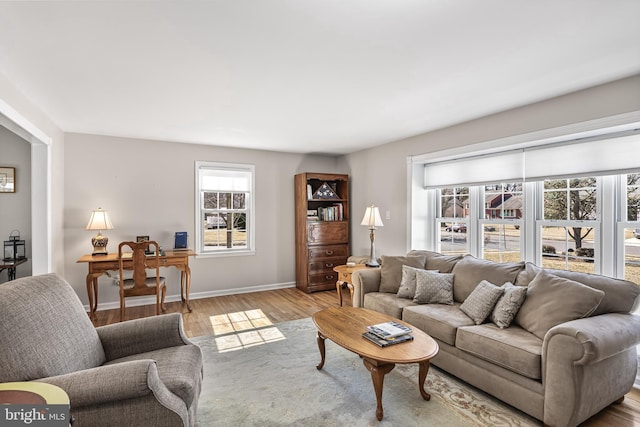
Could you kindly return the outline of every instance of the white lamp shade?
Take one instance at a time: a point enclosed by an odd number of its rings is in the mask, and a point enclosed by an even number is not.
[[[107,212],[100,208],[97,210],[93,210],[90,219],[86,227],[86,230],[110,230],[114,228],[112,223],[109,217]]]
[[[362,226],[373,227],[373,228],[378,227],[382,227],[383,225],[380,215],[378,207],[376,207],[372,204],[371,206],[367,207],[361,224]]]

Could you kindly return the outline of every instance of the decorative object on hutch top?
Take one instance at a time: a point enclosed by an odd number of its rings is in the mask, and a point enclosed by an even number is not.
[[[107,212],[98,207],[98,210],[94,210],[86,227],[86,230],[98,230],[98,235],[92,238],[91,240],[94,250],[92,254],[93,256],[102,255],[107,255],[108,253],[106,248],[108,243],[108,238],[100,233],[103,230],[110,230],[114,228]]]
[[[0,193],[16,193],[15,171],[15,167],[0,167]]]
[[[295,199],[295,231],[296,253],[296,286],[307,293],[335,289],[338,273],[332,269],[336,266],[345,264],[349,253],[349,203],[348,174],[310,173],[296,174],[294,179]]]
[[[367,226],[370,231],[370,257],[365,266],[374,267],[379,267],[380,265],[377,260],[375,252],[375,231],[376,227],[382,227],[383,225],[380,215],[378,207],[375,207],[372,202],[371,206],[367,207],[361,224],[363,226]]]
[[[25,240],[20,240],[20,234],[19,230],[14,230],[10,232],[9,241],[4,241],[4,254],[3,261],[14,261],[26,258],[25,244]]]

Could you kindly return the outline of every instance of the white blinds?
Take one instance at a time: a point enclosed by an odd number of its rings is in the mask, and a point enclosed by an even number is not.
[[[563,144],[556,144],[525,150],[525,179],[531,181],[559,177],[605,175],[623,173],[640,170],[640,134],[625,136],[607,139],[601,139]]]
[[[640,133],[605,138],[591,139],[529,147],[498,153],[479,156],[471,156],[453,160],[425,164],[425,188],[434,188],[448,186],[462,186],[501,182],[532,181],[557,177],[615,174],[640,170]]]
[[[251,190],[251,173],[245,170],[223,169],[217,168],[199,167],[201,181],[200,186],[201,190],[210,191],[227,191],[246,192]]]
[[[488,155],[470,157],[425,165],[425,188],[431,188],[449,186],[462,186],[486,183],[523,181],[523,163],[524,159],[522,150],[518,150]]]

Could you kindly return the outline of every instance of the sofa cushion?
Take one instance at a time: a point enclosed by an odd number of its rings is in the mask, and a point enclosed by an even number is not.
[[[463,255],[446,255],[436,252],[421,250],[412,250],[407,255],[414,256],[424,255],[426,258],[426,262],[425,269],[433,270],[437,270],[443,273],[450,273],[457,262],[463,258]]]
[[[598,315],[608,313],[624,313],[633,312],[639,301],[640,287],[634,283],[629,281],[600,275],[569,271],[565,270],[545,269],[546,271],[554,275],[575,281],[599,290],[605,292],[604,296],[593,315]],[[527,262],[524,270],[519,273],[515,285],[527,286],[542,269],[534,264]]]
[[[416,273],[419,269],[405,265],[402,265],[402,277],[400,286],[397,295],[398,298],[402,298],[413,299],[415,294],[416,286]]]
[[[498,300],[490,317],[491,321],[500,328],[508,328],[515,317],[526,297],[527,287],[521,286],[514,286],[512,283],[508,282],[503,285],[504,291],[503,295]]]
[[[201,369],[193,369],[198,366],[202,367],[203,363],[202,358],[202,353],[199,347],[195,345],[182,345],[138,354],[113,360],[104,365],[111,365],[128,361],[149,359],[157,361],[156,362],[160,379],[167,387],[172,392],[181,398],[189,408],[199,394]]]
[[[542,269],[528,287],[526,298],[515,318],[516,323],[543,340],[548,330],[557,325],[573,320],[589,316],[594,312],[604,296],[604,292],[572,280],[556,276]]]
[[[542,340],[529,332],[517,326],[513,326],[506,329],[501,329],[490,323],[482,325],[458,328],[456,339],[456,348],[472,354],[478,357],[535,380],[541,379],[541,366]]]
[[[441,273],[428,270],[421,270],[416,272],[416,290],[413,302],[420,304],[453,304],[453,274]]]
[[[456,263],[452,271],[455,277],[454,284],[454,300],[457,302],[462,302],[470,295],[473,290],[482,280],[486,280],[498,286],[500,286],[507,282],[514,283],[518,274],[524,267],[524,262],[512,263],[498,263],[488,260],[478,259],[470,255],[466,255],[463,259]]]
[[[397,293],[402,279],[402,266],[407,265],[416,268],[424,268],[426,259],[425,255],[407,256],[383,256],[381,258],[381,277],[379,289],[380,292],[393,293]]]
[[[453,305],[435,304],[407,306],[403,311],[401,319],[425,332],[434,338],[453,346],[455,343],[457,329],[462,326],[467,326],[474,325],[473,321],[459,309],[460,304],[457,303]]]
[[[465,300],[460,307],[461,311],[468,315],[474,321],[476,325],[483,323],[493,310],[497,301],[504,294],[504,288],[500,286],[497,286],[483,279]]]
[[[403,298],[397,298],[396,294],[376,292],[365,293],[364,298],[363,307],[379,312],[383,313],[398,319],[402,319],[402,312],[404,307],[416,305],[412,300]]]

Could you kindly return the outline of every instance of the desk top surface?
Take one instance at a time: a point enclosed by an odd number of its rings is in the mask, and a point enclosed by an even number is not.
[[[88,262],[107,262],[118,261],[118,252],[113,252],[105,255],[98,255],[94,256],[90,254],[83,255],[77,262],[79,263]],[[167,249],[169,250],[165,250],[165,255],[159,256],[160,259],[195,256],[195,252],[191,249],[181,250]]]

